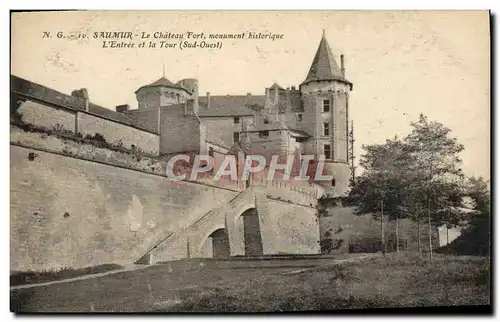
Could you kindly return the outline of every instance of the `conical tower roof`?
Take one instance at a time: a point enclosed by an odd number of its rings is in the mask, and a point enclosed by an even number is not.
[[[331,80],[337,80],[352,84],[345,79],[328,43],[326,39],[325,34],[323,34],[317,50],[310,68],[306,78],[302,83],[303,85],[312,81]]]

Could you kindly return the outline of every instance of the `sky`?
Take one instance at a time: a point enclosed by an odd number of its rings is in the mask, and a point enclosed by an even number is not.
[[[290,11],[242,12],[231,11],[217,12],[106,11],[18,13],[12,17],[11,73],[68,94],[74,89],[87,88],[92,102],[111,109],[123,103],[138,108],[134,92],[140,87],[156,80],[164,74],[171,82],[186,78],[198,78],[200,95],[209,92],[213,95],[240,94],[264,95],[265,88],[276,82],[284,87],[297,86],[305,79],[323,32],[336,56],[345,54],[346,76],[354,85],[349,104],[349,115],[355,124],[355,153],[359,159],[363,144],[383,143],[385,139],[405,135],[411,130],[410,125],[422,113],[431,120],[443,123],[465,148],[462,167],[467,175],[490,177],[490,66],[489,13],[485,11],[321,11],[299,12]],[[60,31],[67,35],[87,34],[91,37],[94,32],[113,31],[180,33],[230,33],[253,32],[282,34],[284,38],[276,40],[224,40],[221,49],[137,48],[102,48],[101,40],[89,38],[59,39],[55,35]],[[43,32],[50,32],[53,38],[43,38]],[[136,45],[142,41],[134,38]]]

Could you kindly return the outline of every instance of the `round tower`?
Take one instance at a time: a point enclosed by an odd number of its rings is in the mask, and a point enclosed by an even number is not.
[[[153,108],[164,107],[183,103],[193,97],[193,90],[197,90],[197,81],[193,82],[193,80],[186,81],[191,88],[187,89],[182,81],[176,84],[164,77],[161,78],[150,84],[141,87],[135,92],[136,94],[139,109]]]
[[[199,83],[197,79],[191,78],[187,78],[189,79],[183,79],[178,82],[177,81],[177,85],[181,87],[186,89],[189,93],[190,92],[192,97],[190,98],[197,99],[198,97],[198,89]]]
[[[341,64],[340,69],[323,32],[323,35],[306,78],[299,87],[303,101],[305,118],[311,120],[309,132],[313,135],[306,148],[308,154],[324,155],[326,160],[324,165],[323,174],[333,176],[333,180],[318,182],[325,187],[328,195],[333,196],[343,195],[348,192],[350,175],[350,168],[348,162],[348,121],[349,94],[354,85],[345,78],[344,56],[340,57]]]

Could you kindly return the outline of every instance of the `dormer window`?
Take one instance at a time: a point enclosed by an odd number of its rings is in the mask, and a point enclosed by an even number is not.
[[[323,99],[323,112],[329,112],[330,110],[330,101],[329,99],[325,99],[324,101]]]
[[[269,124],[269,120],[266,118],[263,120],[264,124]]]

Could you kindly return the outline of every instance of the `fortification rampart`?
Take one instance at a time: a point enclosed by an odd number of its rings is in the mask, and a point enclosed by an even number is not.
[[[294,183],[277,180],[269,181],[251,177],[249,181],[218,181],[212,176],[200,176],[196,182],[171,180],[165,176],[166,163],[158,156],[159,138],[158,134],[83,109],[78,98],[50,97],[45,100],[16,92],[11,103],[10,195],[11,270],[16,271],[55,269],[65,267],[80,267],[110,263],[128,264],[151,252],[160,261],[188,257],[213,257],[211,232],[222,227],[230,235],[231,255],[245,255],[242,212],[249,209],[258,210],[264,254],[291,253],[319,253],[319,231],[317,215],[317,199],[322,193],[322,189],[308,182]]]

